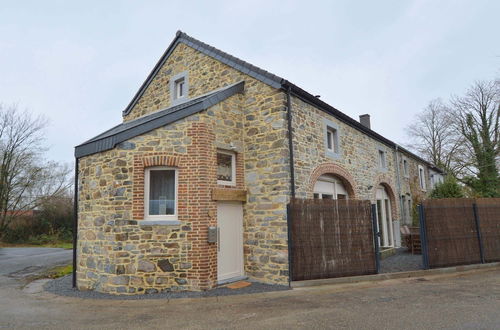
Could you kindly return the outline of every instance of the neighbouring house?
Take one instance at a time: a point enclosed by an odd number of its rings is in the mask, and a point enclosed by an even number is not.
[[[166,290],[206,290],[225,282],[245,277],[266,283],[288,284],[289,272],[286,205],[291,198],[368,199],[377,205],[382,247],[399,245],[399,224],[412,222],[413,202],[422,200],[431,187],[430,172],[437,178],[442,171],[371,129],[369,115],[362,115],[359,122],[288,81],[232,56],[178,31],[174,39],[123,113],[122,123],[76,147],[77,201],[77,222],[78,230],[76,284],[79,289],[122,294],[150,293]]]

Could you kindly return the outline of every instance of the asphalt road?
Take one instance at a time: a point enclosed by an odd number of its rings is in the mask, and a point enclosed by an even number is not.
[[[138,329],[142,328],[155,329],[325,329],[500,329],[500,267],[492,269],[442,275],[427,276],[422,278],[389,280],[379,282],[336,285],[236,296],[163,300],[117,300],[87,299],[58,296],[38,290],[22,290],[12,282],[7,285],[0,285],[0,329]]]
[[[15,277],[19,277],[26,276],[57,265],[67,264],[71,262],[72,258],[72,250],[68,250],[59,248],[0,248],[0,276],[4,276],[9,275]]]

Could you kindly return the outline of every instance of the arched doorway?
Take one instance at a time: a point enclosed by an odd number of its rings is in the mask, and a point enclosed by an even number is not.
[[[316,199],[348,199],[349,195],[347,190],[343,184],[341,179],[333,175],[329,174],[324,174],[319,177],[314,186],[313,191],[313,197]]]
[[[379,243],[381,247],[394,247],[394,237],[392,219],[392,208],[390,195],[388,191],[384,185],[380,185],[377,187],[376,196],[377,220],[379,232],[380,232]]]

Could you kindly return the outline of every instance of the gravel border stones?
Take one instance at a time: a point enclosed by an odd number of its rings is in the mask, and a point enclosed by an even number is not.
[[[256,282],[252,282],[252,285],[238,289],[231,289],[224,287],[216,288],[208,291],[194,292],[190,292],[186,291],[182,292],[164,292],[152,294],[128,295],[114,295],[92,291],[79,291],[73,288],[71,275],[52,280],[43,286],[46,291],[57,295],[87,299],[101,299],[124,300],[164,299],[188,298],[209,297],[246,294],[276,291],[281,291],[290,290],[289,286],[263,284]]]

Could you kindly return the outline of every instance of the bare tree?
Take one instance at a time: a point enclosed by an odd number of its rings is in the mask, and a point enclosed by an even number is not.
[[[425,159],[455,176],[459,176],[469,164],[468,157],[463,157],[468,153],[464,147],[462,136],[457,132],[453,126],[453,116],[449,107],[444,104],[440,99],[435,99],[430,102],[420,114],[416,115],[414,123],[408,126],[407,133],[409,135],[411,142],[408,147],[415,150]]]
[[[500,84],[498,80],[496,81],[477,81],[467,90],[464,96],[459,97],[455,96],[451,101],[455,116],[455,127],[462,135],[467,149],[471,151],[472,157],[471,177],[465,182],[480,195],[486,197],[500,196],[500,181],[498,168],[496,163],[500,154]]]
[[[20,111],[16,105],[6,107],[0,104],[0,239],[5,232],[13,218],[23,211],[35,209],[45,197],[59,194],[69,187],[70,183],[68,176],[70,172],[68,166],[61,166],[52,162],[46,162],[43,158],[43,154],[46,150],[43,146],[43,138],[44,130],[47,125],[47,120],[41,116],[34,116],[26,111]]]

